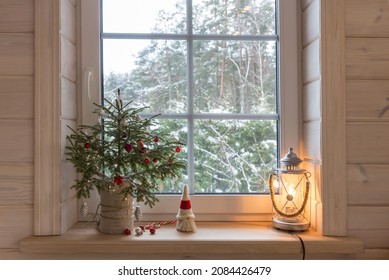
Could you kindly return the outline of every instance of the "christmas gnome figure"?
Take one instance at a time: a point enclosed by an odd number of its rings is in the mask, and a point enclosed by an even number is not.
[[[192,211],[190,198],[188,192],[188,187],[186,184],[184,187],[180,204],[180,208],[178,213],[176,217],[177,219],[176,228],[178,231],[187,232],[194,232],[196,231],[195,216]]]

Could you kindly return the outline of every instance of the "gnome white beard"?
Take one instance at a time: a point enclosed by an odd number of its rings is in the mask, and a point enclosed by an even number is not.
[[[176,228],[178,231],[187,232],[195,232],[197,228],[196,227],[195,220],[195,216],[192,212],[192,210],[185,210],[181,209],[179,214],[175,217],[177,218]]]

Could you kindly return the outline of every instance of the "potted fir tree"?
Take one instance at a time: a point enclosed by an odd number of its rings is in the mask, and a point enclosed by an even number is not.
[[[72,162],[79,176],[72,188],[76,189],[78,198],[89,198],[91,190],[95,188],[99,191],[101,198],[100,221],[98,227],[101,232],[118,234],[133,227],[133,201],[141,202],[151,207],[159,200],[155,196],[158,186],[169,176],[179,176],[181,171],[185,166],[184,162],[175,156],[181,151],[182,143],[175,139],[170,139],[167,135],[163,135],[155,128],[155,117],[141,119],[139,114],[147,108],[135,108],[131,106],[132,102],[123,105],[119,89],[117,99],[111,102],[105,98],[106,106],[96,104],[95,114],[99,117],[99,122],[94,125],[80,125],[75,129],[70,128],[72,133],[67,136],[68,143],[66,147],[67,160]]]

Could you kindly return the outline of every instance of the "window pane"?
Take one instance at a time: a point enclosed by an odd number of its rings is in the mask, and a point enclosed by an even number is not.
[[[103,32],[114,33],[181,33],[185,32],[186,26],[185,16],[186,9],[185,0],[145,0],[141,1],[137,0],[103,0]]]
[[[276,168],[277,148],[277,130],[275,121],[250,121],[228,120],[196,120],[194,133],[195,141],[195,192],[204,193],[261,193],[268,192],[268,180],[270,172]]]
[[[193,0],[193,26],[195,34],[214,34],[247,35],[268,35],[275,34],[275,0],[270,0]]]
[[[156,122],[158,125],[157,129],[164,135],[168,135],[170,138],[174,138],[183,143],[186,144],[187,136],[187,120],[167,119],[157,119]],[[183,170],[180,178],[172,176],[161,183],[159,190],[162,193],[181,193],[184,185],[188,183],[188,170]],[[187,161],[187,148],[185,144],[181,149],[180,153],[176,155],[180,160]]]
[[[145,107],[151,107],[146,112],[177,113],[186,112],[187,93],[186,74],[186,41],[168,40],[110,40],[106,39],[103,44],[104,56],[104,93],[106,97],[114,98],[118,88],[120,88],[124,99],[135,101],[134,105]]]
[[[194,99],[195,109],[197,112],[250,113],[276,113],[276,46],[275,42],[262,41],[263,42],[239,41],[194,41]]]

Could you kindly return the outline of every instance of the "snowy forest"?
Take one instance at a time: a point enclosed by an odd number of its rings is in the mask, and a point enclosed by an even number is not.
[[[159,120],[159,129],[177,138],[186,145],[180,154],[186,161],[191,160],[194,167],[194,193],[268,193],[268,176],[277,166],[277,69],[276,0],[175,0],[174,9],[160,9],[148,37],[131,36],[133,32],[129,26],[124,39],[108,38],[102,40],[104,61],[109,60],[114,48],[109,46],[119,43],[134,45],[133,51],[129,50],[131,58],[123,57],[131,62],[127,72],[111,70],[104,70],[104,97],[113,99],[119,87],[123,99],[134,102],[137,106],[148,107],[147,114],[162,114]],[[181,192],[183,184],[188,184],[188,169],[179,180],[173,179],[160,188],[162,192]],[[192,2],[191,16],[192,20],[188,25],[187,3]],[[193,159],[188,159],[188,149],[193,149]],[[188,138],[188,127],[193,130],[193,136]],[[134,46],[143,42],[142,48]],[[193,143],[187,142],[193,139]]]

